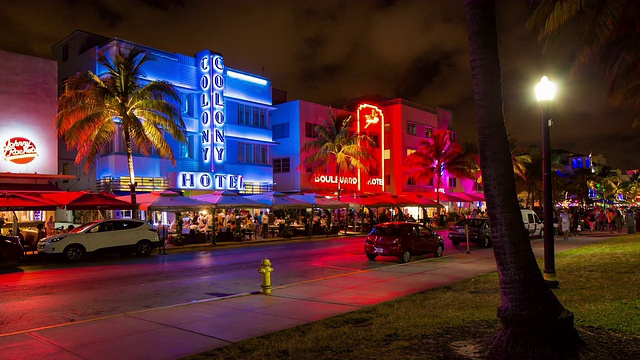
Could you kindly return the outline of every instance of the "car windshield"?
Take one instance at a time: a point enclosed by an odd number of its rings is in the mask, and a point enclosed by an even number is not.
[[[102,222],[102,220],[96,220],[84,224],[70,231],[71,233],[75,233],[84,232],[89,228],[96,224],[100,222]]]
[[[371,234],[382,235],[391,235],[396,236],[400,235],[400,228],[395,226],[383,226],[379,227],[374,227],[371,233]]]
[[[472,219],[464,219],[459,221],[454,225],[459,226],[463,226],[467,225],[470,227],[481,227],[483,222],[482,220]]]

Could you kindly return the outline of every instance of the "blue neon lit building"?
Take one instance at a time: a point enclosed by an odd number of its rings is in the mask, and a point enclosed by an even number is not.
[[[204,50],[193,56],[167,52],[115,38],[110,38],[81,31],[76,31],[52,47],[53,58],[58,61],[60,84],[70,76],[89,70],[99,75],[106,71],[97,63],[97,54],[103,52],[108,54],[117,43],[134,46],[147,50],[155,59],[142,67],[146,77],[140,81],[162,80],[170,82],[180,92],[182,113],[187,130],[187,143],[181,144],[169,138],[177,164],[153,154],[147,157],[141,154],[134,154],[134,164],[136,172],[137,191],[155,191],[169,188],[190,191],[203,191],[232,189],[247,193],[258,193],[273,189],[273,170],[269,160],[269,148],[274,145],[268,112],[273,109],[271,80],[227,67],[222,54]],[[104,151],[90,174],[81,174],[82,166],[73,165],[73,155],[62,147],[60,157],[62,162],[71,162],[66,166],[74,168],[69,173],[76,173],[85,178],[75,190],[82,188],[120,192],[128,192],[129,178],[123,139],[117,137]]]

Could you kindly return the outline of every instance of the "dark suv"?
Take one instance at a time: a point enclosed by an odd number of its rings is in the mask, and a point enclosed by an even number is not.
[[[389,222],[376,225],[365,239],[364,248],[365,253],[368,259],[373,260],[378,256],[392,256],[399,257],[401,263],[409,262],[413,255],[432,254],[436,257],[442,256],[444,249],[444,241],[442,237],[425,226],[412,222]]]
[[[462,242],[467,242],[466,238],[465,227],[468,226],[469,236],[469,241],[477,244],[485,248],[491,247],[491,237],[489,223],[488,219],[480,218],[470,218],[468,219],[462,219],[450,227],[448,236],[454,246],[456,246]]]

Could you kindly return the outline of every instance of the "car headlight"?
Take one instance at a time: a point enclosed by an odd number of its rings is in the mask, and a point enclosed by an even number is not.
[[[65,238],[68,235],[60,235],[55,237],[47,239],[43,239],[42,241],[46,243],[52,243],[57,242]]]

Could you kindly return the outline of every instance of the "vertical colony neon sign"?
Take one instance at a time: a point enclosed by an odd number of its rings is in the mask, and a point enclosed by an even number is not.
[[[225,88],[224,73],[224,60],[221,54],[212,54],[208,51],[204,51],[198,54],[198,59],[200,98],[199,103],[201,112],[200,116],[201,134],[201,159],[202,163],[210,165],[210,172],[216,171],[216,164],[222,164],[225,159],[225,138],[224,134],[225,116],[225,106],[223,97],[223,93]]]

